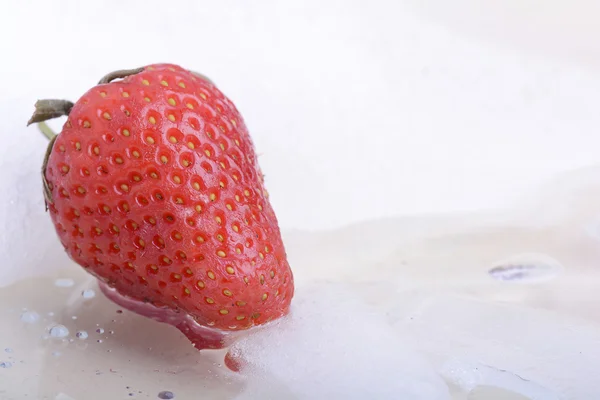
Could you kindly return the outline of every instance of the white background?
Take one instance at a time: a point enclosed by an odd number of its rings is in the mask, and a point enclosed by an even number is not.
[[[43,207],[39,170],[47,141],[33,128],[25,128],[36,98],[77,98],[109,71],[159,62],[173,62],[209,75],[241,110],[253,137],[282,228],[324,229],[373,218],[507,207],[559,172],[597,164],[600,154],[600,2],[589,0],[335,0],[88,1],[0,1],[0,256],[0,286],[6,286],[4,308],[31,306],[45,316],[49,310],[73,332],[88,323],[114,320],[113,309],[96,296],[101,312],[86,312],[77,288],[68,296],[49,279],[14,281],[69,265]],[[544,192],[552,199],[530,213],[538,216],[560,208],[565,214],[560,227],[508,227],[483,233],[443,234],[469,222],[434,218],[391,219],[320,234],[285,233],[296,277],[353,283],[357,296],[380,298],[381,311],[409,309],[424,300],[412,291],[390,297],[402,283],[465,291],[487,299],[546,307],[581,316],[597,296],[597,242],[581,232],[580,222],[595,228],[588,218],[597,209],[598,189],[576,199],[554,196],[562,186],[577,185],[573,176],[598,176],[597,168],[568,176]],[[514,372],[526,379],[585,394],[573,398],[589,398],[599,390],[588,376],[597,358],[596,337],[570,320],[545,318],[543,314],[441,301],[420,305],[413,332],[425,349],[446,350],[449,357],[477,356],[483,364]],[[301,289],[298,294],[317,301],[317,323],[289,329],[295,339],[269,343],[270,353],[257,348],[270,372],[285,372],[277,360],[295,360],[299,365],[280,380],[310,391],[324,374],[314,374],[315,365],[341,381],[346,392],[356,396],[356,386],[384,388],[416,381],[397,364],[417,373],[411,360],[390,351],[387,339],[361,353],[346,351],[358,342],[376,344],[356,332],[382,333],[353,303],[326,290],[324,298]],[[35,330],[8,329],[10,344],[20,343],[31,355],[23,367],[12,370],[32,379],[13,387],[43,394],[66,389],[77,398],[109,392],[128,383],[113,374],[92,375],[89,368],[118,368],[153,394],[168,387],[156,374],[148,381],[149,361],[129,362],[154,339],[176,353],[158,351],[160,364],[184,364],[190,346],[173,346],[166,326],[151,325],[150,335],[140,337],[139,319],[111,339],[134,344],[107,358],[104,348],[111,340],[59,363]],[[550,253],[566,265],[564,276],[547,286],[521,286],[522,291],[493,285],[486,270],[503,256],[533,250]],[[207,385],[227,391],[221,381],[199,379],[198,370],[183,368],[167,378],[179,392],[203,393]],[[369,367],[349,375],[341,372],[350,365]],[[2,320],[4,326],[14,326],[16,314]],[[569,361],[565,372],[559,349]],[[340,318],[346,310],[353,310],[351,319]],[[432,240],[423,237],[436,226]],[[70,267],[67,275],[84,272]],[[581,220],[565,222],[576,213]]]
[[[1,210],[6,222],[16,206],[25,213],[42,205],[37,175],[45,144],[34,128],[24,128],[36,98],[77,98],[108,71],[159,62],[171,62],[206,73],[235,102],[245,118],[254,138],[275,208],[283,228],[329,228],[360,220],[395,215],[502,207],[510,204],[531,187],[559,171],[593,164],[599,157],[600,127],[600,6],[594,1],[507,0],[305,1],[119,1],[3,1],[0,13],[0,51],[1,183],[12,197],[15,189],[31,195]]]

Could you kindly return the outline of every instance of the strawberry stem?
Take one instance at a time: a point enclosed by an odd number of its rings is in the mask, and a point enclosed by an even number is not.
[[[38,123],[38,127],[41,132],[44,136],[50,140],[54,139],[57,135],[44,121]]]
[[[124,70],[120,70],[114,71],[106,75],[100,80],[98,84],[105,84],[109,83],[114,80],[124,78],[128,76],[137,74],[145,70],[142,66],[139,68]]]

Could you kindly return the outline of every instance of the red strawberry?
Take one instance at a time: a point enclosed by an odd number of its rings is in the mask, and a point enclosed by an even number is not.
[[[269,202],[253,146],[243,119],[233,104],[206,78],[175,65],[157,64],[138,69],[110,74],[73,104],[65,101],[40,101],[30,123],[68,114],[61,133],[50,144],[43,174],[48,207],[60,239],[70,257],[105,284],[103,291],[115,301],[130,309],[177,326],[200,348],[223,346],[222,339],[227,332],[244,330],[280,317],[288,312],[294,289],[293,280],[275,215]]]

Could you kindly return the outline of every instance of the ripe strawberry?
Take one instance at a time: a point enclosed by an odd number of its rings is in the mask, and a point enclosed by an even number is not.
[[[175,65],[159,64],[110,74],[73,104],[65,101],[40,101],[30,123],[68,114],[61,133],[50,144],[43,173],[46,199],[58,236],[70,257],[105,284],[103,290],[110,298],[132,310],[177,326],[200,348],[220,347],[224,335],[268,322],[288,313],[294,289],[293,280],[275,215],[269,202],[253,146],[243,119],[233,104],[206,78]]]

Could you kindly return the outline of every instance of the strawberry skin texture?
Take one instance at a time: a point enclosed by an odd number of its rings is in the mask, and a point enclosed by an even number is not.
[[[211,82],[176,65],[156,64],[122,80],[93,87],[76,102],[53,146],[45,173],[53,198],[49,210],[59,237],[69,256],[85,269],[123,296],[158,307],[190,315],[201,325],[227,331],[242,330],[271,321],[288,313],[294,291],[293,276],[288,263],[277,220],[269,201],[253,145],[243,120],[236,108]]]

